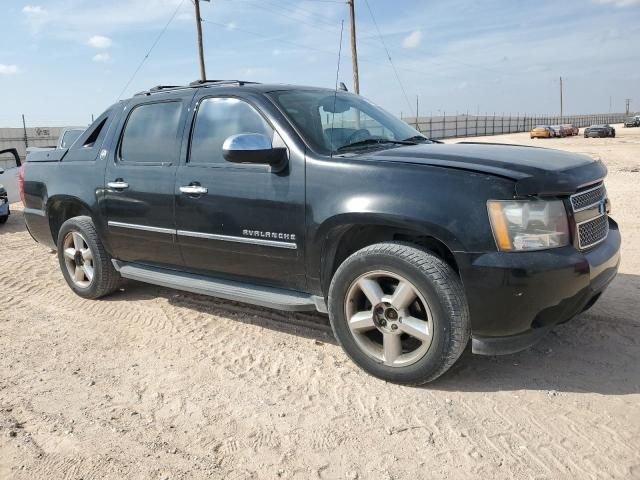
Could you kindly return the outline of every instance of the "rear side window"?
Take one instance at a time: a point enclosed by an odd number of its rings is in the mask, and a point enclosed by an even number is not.
[[[269,138],[273,138],[273,129],[253,107],[244,101],[234,98],[206,98],[200,104],[193,129],[189,163],[194,164],[218,164],[225,163],[222,153],[222,145],[227,138],[233,135],[244,133],[257,133],[265,135]]]
[[[130,114],[125,127],[120,148],[120,160],[124,162],[147,163],[168,163],[175,162],[179,155],[179,128],[182,106],[182,102],[162,102],[164,103],[146,104],[135,107]]]
[[[73,144],[82,134],[85,130],[74,129],[76,130],[69,130],[64,133],[61,143],[61,148],[70,148]]]

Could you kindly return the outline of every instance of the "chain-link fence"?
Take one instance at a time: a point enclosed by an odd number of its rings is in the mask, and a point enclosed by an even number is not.
[[[477,116],[467,115],[419,117],[404,117],[403,120],[430,138],[438,139],[460,137],[484,136],[523,132],[527,132],[537,125],[548,125],[571,124],[577,127],[584,127],[596,124],[607,124],[622,123],[628,117],[623,113],[578,115],[570,116],[545,116],[481,115]]]

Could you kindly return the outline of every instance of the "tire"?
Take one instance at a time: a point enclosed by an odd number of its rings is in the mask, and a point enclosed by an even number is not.
[[[5,224],[7,221],[9,217],[9,215],[2,215],[4,216],[0,216],[0,224]]]
[[[121,277],[112,264],[111,259],[97,233],[90,217],[86,216],[78,216],[70,219],[63,223],[58,235],[57,251],[60,267],[67,284],[79,296],[89,299],[96,299],[107,295],[117,290],[121,282]]]
[[[343,262],[334,275],[330,286],[328,303],[330,319],[334,335],[349,357],[361,368],[373,376],[389,382],[405,385],[419,385],[433,381],[448,370],[464,351],[470,336],[470,324],[468,308],[462,284],[456,272],[442,260],[421,247],[405,243],[389,242],[376,244],[357,251]],[[396,295],[401,281],[413,288],[414,300],[410,296]],[[373,295],[370,288],[360,289],[371,280],[380,287],[377,296]],[[400,347],[390,348],[387,356],[387,339],[394,336],[399,338],[388,344]],[[405,298],[407,307],[394,308],[403,303],[395,297]],[[407,332],[418,332],[423,341]],[[363,323],[353,322],[362,317]],[[395,308],[395,315],[387,316]],[[370,298],[376,299],[376,308]],[[410,329],[419,324],[420,328]]]

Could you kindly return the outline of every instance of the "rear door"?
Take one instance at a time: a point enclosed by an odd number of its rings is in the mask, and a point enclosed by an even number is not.
[[[304,179],[304,153],[290,148],[287,168],[276,172],[267,164],[236,164],[227,162],[222,155],[222,143],[230,136],[243,133],[258,133],[271,138],[274,145],[287,147],[273,122],[276,109],[257,94],[248,94],[244,97],[203,92],[194,101],[194,109],[187,160],[178,168],[176,186],[176,219],[178,238],[185,263],[189,270],[210,275],[237,278],[271,286],[304,289],[303,245],[305,212]],[[197,194],[188,193],[188,186],[198,186],[203,193]]]
[[[193,93],[187,95],[156,94],[134,101],[128,106],[121,122],[120,135],[114,151],[105,153],[110,156],[107,164],[105,182],[105,200],[111,249],[114,256],[120,260],[166,266],[182,266],[182,261],[176,239],[174,212],[174,195],[175,175],[179,162],[186,112]]]

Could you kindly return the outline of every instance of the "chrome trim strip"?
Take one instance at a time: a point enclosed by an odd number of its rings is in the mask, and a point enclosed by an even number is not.
[[[146,231],[158,233],[172,234],[176,235],[176,230],[174,229],[160,227],[156,227],[143,225],[126,223],[122,222],[112,221],[108,221],[108,226],[111,227],[124,228],[136,230]]]
[[[46,212],[43,210],[31,208],[24,208],[23,211],[23,213],[27,214],[38,215],[36,216],[46,217]]]
[[[578,246],[580,250],[585,250],[594,246],[606,240],[608,236],[609,230],[609,223],[608,216],[606,213],[600,215],[576,224],[576,229],[578,242]],[[580,226],[587,223],[592,222],[601,218],[606,216],[606,232],[604,236],[599,240],[593,243],[586,245],[582,245],[580,238]]]
[[[573,213],[578,212],[591,208],[596,205],[602,202],[607,196],[605,187],[603,182],[596,186],[586,190],[578,192],[570,196],[570,202],[572,207]],[[598,189],[603,189],[603,195],[601,199],[597,201],[592,204],[586,206],[579,209],[575,209],[573,203],[573,198],[596,190]]]
[[[227,241],[246,244],[260,245],[279,248],[292,249],[297,249],[297,244],[292,242],[287,242],[253,238],[206,233],[180,230],[176,231],[179,236],[183,236],[208,239],[212,240]]]

